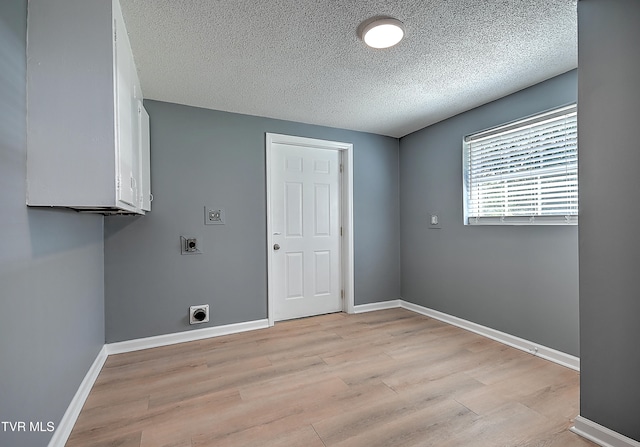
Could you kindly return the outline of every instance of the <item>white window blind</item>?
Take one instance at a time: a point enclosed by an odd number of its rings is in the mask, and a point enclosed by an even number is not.
[[[571,105],[466,137],[464,141],[464,175],[466,199],[465,219],[467,224],[577,224],[578,206],[577,144],[577,120],[576,105]]]

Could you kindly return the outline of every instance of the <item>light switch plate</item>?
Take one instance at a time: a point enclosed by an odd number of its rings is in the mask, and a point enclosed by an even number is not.
[[[434,229],[440,229],[441,227],[441,221],[440,217],[438,213],[430,213],[429,216],[429,226],[427,227]]]
[[[204,206],[204,219],[205,225],[225,225],[225,212],[223,208],[216,208]]]

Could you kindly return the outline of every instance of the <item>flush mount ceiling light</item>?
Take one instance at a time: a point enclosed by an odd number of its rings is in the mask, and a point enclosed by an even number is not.
[[[373,48],[388,48],[393,46],[400,42],[404,36],[404,28],[403,23],[396,19],[388,17],[369,19],[362,23],[359,28],[359,34],[363,41],[369,46]]]

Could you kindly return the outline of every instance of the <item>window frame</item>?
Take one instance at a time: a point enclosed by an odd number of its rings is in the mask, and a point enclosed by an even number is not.
[[[491,216],[472,216],[469,207],[471,188],[469,184],[469,177],[471,150],[470,146],[472,142],[535,126],[537,124],[564,116],[576,114],[577,121],[577,103],[572,103],[537,113],[486,129],[468,134],[464,136],[462,145],[463,155],[462,159],[463,167],[462,171],[463,195],[463,211],[464,225],[578,225],[577,198],[576,202],[576,213],[549,215],[511,215]],[[579,188],[577,173],[577,126],[575,133],[576,149],[576,187]],[[568,172],[568,176],[573,175]]]

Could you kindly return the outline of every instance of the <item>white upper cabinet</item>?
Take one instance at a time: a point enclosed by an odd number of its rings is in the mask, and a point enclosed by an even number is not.
[[[149,120],[142,104],[142,95],[129,39],[118,0],[30,0],[28,17],[27,80],[27,204],[31,206],[45,206],[66,207],[88,212],[143,214],[150,209]]]
[[[138,205],[141,210],[146,211],[151,211],[151,202],[153,198],[150,188],[150,148],[149,125],[149,115],[143,106],[142,101],[139,101],[138,111],[139,139],[138,146],[140,151],[139,158],[139,174],[140,184],[138,189],[139,199]]]

